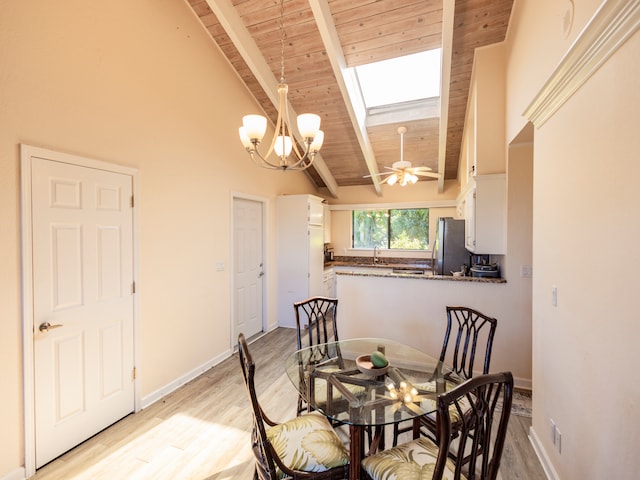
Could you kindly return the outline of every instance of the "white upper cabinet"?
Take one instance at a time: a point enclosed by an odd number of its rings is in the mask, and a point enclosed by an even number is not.
[[[505,121],[505,74],[505,58],[504,45],[492,45],[476,49],[475,53],[468,107],[465,122],[465,132],[461,145],[462,190],[457,201],[456,215],[465,217],[465,247],[470,251],[477,254],[502,255],[506,253],[506,176]]]
[[[307,195],[308,199],[308,215],[309,225],[316,225],[323,226],[324,209],[322,199],[311,195]]]
[[[465,219],[465,247],[473,253],[500,255],[506,253],[506,177],[504,173],[494,175],[477,175],[471,178],[464,193]]]
[[[324,243],[331,243],[331,213],[330,208],[328,204],[324,203],[324,210],[323,214],[324,216],[323,220],[324,234]]]

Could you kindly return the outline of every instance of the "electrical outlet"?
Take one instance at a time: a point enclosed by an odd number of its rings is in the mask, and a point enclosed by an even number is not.
[[[551,291],[551,300],[552,306],[557,307],[557,303],[558,297],[557,287],[554,285],[553,284]]]

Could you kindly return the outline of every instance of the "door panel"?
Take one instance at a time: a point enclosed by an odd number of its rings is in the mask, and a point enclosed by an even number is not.
[[[32,196],[34,356],[36,463],[38,468],[134,410],[133,371],[133,220],[131,204],[132,176],[39,158],[32,158]],[[42,331],[39,326],[47,323],[53,326]]]
[[[263,331],[263,324],[262,306],[263,298],[263,267],[262,204],[256,201],[238,198],[234,198],[234,276],[234,313],[233,338],[237,337],[238,333],[243,332],[247,337]]]

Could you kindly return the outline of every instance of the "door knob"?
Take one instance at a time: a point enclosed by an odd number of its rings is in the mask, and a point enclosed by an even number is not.
[[[53,324],[53,325],[48,322],[43,322],[45,323],[40,324],[39,329],[41,332],[47,332],[51,329],[58,328],[63,326],[63,324]]]

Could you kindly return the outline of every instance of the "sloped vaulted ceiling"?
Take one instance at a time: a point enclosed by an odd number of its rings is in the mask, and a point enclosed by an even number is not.
[[[514,0],[284,0],[285,52],[285,75],[289,88],[289,100],[294,112],[314,112],[321,116],[325,139],[319,160],[307,171],[317,187],[326,187],[335,197],[339,186],[371,185],[380,193],[379,177],[364,177],[383,170],[399,159],[398,125],[406,126],[404,157],[415,166],[428,166],[448,180],[457,178],[461,141],[475,48],[504,41]],[[280,75],[280,0],[187,0],[195,13],[272,121],[278,116],[273,101],[276,85]],[[344,68],[396,57],[443,47],[442,104],[435,98],[436,112],[410,111],[406,117],[399,120],[392,117],[390,123],[360,125],[345,92]],[[420,181],[435,181],[422,176]],[[240,112],[236,123],[242,124]]]

